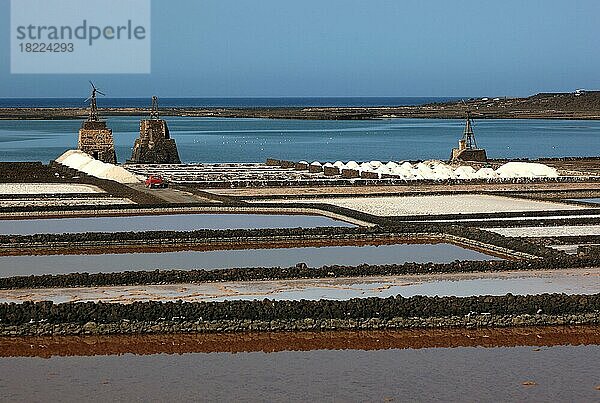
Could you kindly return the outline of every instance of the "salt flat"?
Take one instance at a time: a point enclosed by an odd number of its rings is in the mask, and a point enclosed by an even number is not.
[[[74,194],[105,193],[103,190],[93,185],[81,184],[42,183],[0,183],[0,194]]]
[[[351,209],[378,216],[399,216],[453,214],[513,212],[542,211],[576,210],[584,207],[566,204],[513,198],[491,195],[475,195],[465,194],[463,195],[402,196],[366,197],[340,197],[301,199],[269,200],[267,202],[282,203],[317,203],[328,204]],[[264,202],[268,200],[260,200]]]
[[[504,228],[485,228],[484,230],[493,232],[510,237],[542,237],[565,236],[577,236],[600,235],[600,225],[585,225],[581,226],[559,226],[537,227],[526,227]]]
[[[100,197],[91,197],[89,198],[46,198],[16,199],[0,199],[0,207],[21,207],[44,206],[91,206],[112,205],[135,204],[134,202],[126,198]]]

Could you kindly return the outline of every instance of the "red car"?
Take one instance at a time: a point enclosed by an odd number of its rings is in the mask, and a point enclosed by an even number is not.
[[[166,188],[168,187],[168,183],[160,176],[155,175],[151,175],[146,179],[145,183],[145,187],[153,189],[154,188]]]

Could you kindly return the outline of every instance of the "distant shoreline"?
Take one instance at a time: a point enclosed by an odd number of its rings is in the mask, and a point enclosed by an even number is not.
[[[471,111],[472,117],[476,119],[555,119],[600,120],[600,91],[580,93],[559,93],[539,94],[525,98],[492,98],[471,99],[465,103],[458,101],[408,106],[324,107],[171,107],[161,108],[161,115],[166,116],[238,118],[287,119],[312,120],[363,120],[397,118],[461,119],[465,117],[467,109]],[[57,120],[84,119],[87,115],[87,108],[27,107],[0,108],[0,120]],[[148,109],[140,107],[120,107],[118,108],[100,108],[100,113],[104,116],[137,116],[142,117],[148,115]]]

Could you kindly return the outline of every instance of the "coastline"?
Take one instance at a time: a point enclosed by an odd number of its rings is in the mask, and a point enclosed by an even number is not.
[[[600,120],[600,91],[578,94],[566,93],[538,94],[524,98],[485,98],[454,102],[436,103],[412,106],[321,107],[161,107],[161,116],[197,117],[240,118],[317,120],[362,120],[400,118],[455,119],[463,119],[468,108],[474,119],[559,119]],[[44,108],[22,107],[0,108],[0,120],[64,120],[85,118],[88,113],[87,108],[74,108],[50,107]],[[147,114],[147,108],[136,107],[104,108],[99,107],[99,112],[104,116],[143,116]]]
[[[318,108],[161,108],[161,115],[165,117],[237,118],[258,119],[313,120],[368,120],[401,118],[426,119],[463,119],[465,114],[464,107],[457,106],[451,108],[418,106],[347,108],[330,107]],[[472,113],[474,119],[552,119],[575,120],[600,120],[600,111],[569,111],[547,110],[543,111],[525,110],[493,110]],[[80,120],[86,118],[87,112],[85,108],[0,108],[0,120]],[[99,112],[104,116],[145,116],[148,110],[144,108],[99,108]]]

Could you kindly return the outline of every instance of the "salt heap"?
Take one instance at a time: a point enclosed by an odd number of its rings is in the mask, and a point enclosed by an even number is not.
[[[491,168],[482,168],[477,171],[469,165],[460,166],[455,168],[439,160],[428,160],[412,165],[408,162],[399,163],[392,161],[385,163],[378,161],[372,161],[359,163],[355,161],[328,163],[322,164],[317,161],[310,163],[311,167],[337,167],[340,171],[344,169],[350,169],[378,174],[379,178],[393,176],[406,180],[445,180],[452,179],[469,180],[486,179],[543,178],[558,178],[558,173],[555,169],[538,163],[511,162],[502,166],[495,171]],[[80,170],[89,169],[102,176],[103,172],[97,161],[91,166],[86,165]],[[61,158],[72,156],[67,152]]]
[[[498,174],[491,168],[480,168],[476,173],[477,178],[482,179],[488,179],[497,178]]]
[[[346,165],[347,168],[350,169],[359,170],[360,166],[359,165],[356,161],[350,160]]]
[[[555,178],[559,176],[557,170],[544,164],[536,163],[514,162],[510,162],[503,165],[496,170],[496,172],[500,178],[541,178],[539,177]]]
[[[477,178],[476,171],[470,166],[459,166],[454,172],[457,178],[460,179],[475,179]]]
[[[433,171],[437,179],[454,179],[458,176],[456,174],[452,169],[452,168],[445,164],[441,163],[434,167]]]
[[[55,160],[56,162],[68,167],[98,178],[110,180],[122,183],[139,183],[140,179],[122,167],[115,165],[102,162],[79,150],[69,150]]]
[[[360,169],[361,173],[362,171],[366,172],[370,172],[374,171],[374,169],[371,165],[370,163],[365,162],[360,165]]]

